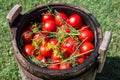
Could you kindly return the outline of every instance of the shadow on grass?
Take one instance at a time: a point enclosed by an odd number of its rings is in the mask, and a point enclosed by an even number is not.
[[[104,67],[101,73],[99,75],[98,73],[95,80],[120,80],[120,57],[107,57],[106,60]]]

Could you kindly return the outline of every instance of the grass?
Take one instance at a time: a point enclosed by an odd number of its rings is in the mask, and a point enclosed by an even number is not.
[[[45,1],[52,2],[62,2],[69,3],[74,5],[83,7],[90,11],[90,12],[94,14],[101,26],[101,28],[104,34],[105,31],[111,31],[112,33],[112,37],[111,42],[109,48],[109,49],[107,52],[107,59],[103,70],[102,73],[98,74],[96,78],[96,80],[120,80],[120,50],[120,29],[120,0],[58,0],[60,1],[52,0],[47,0]],[[0,0],[0,80],[21,80],[20,73],[19,75],[18,67],[15,61],[13,51],[11,44],[10,30],[9,30],[7,22],[5,17],[6,17],[7,14],[15,4],[21,4],[23,8],[23,12],[21,13],[26,13],[24,12],[28,11],[38,5],[44,4],[44,0],[8,0]]]

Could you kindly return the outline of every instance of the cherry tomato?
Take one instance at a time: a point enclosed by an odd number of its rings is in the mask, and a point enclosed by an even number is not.
[[[59,62],[63,59],[60,57],[60,55],[53,53],[52,52],[51,58],[53,62]]]
[[[84,59],[87,59],[85,55],[82,55],[76,59],[76,63],[77,65],[82,63],[86,60]],[[74,53],[76,54],[74,55],[79,55],[81,53],[78,51]]]
[[[85,25],[81,27],[80,31],[87,30],[89,30],[88,26],[85,26]]]
[[[73,52],[74,52],[76,48],[75,45],[73,45],[69,43],[63,43],[61,48],[63,52],[66,52],[64,53],[68,54],[69,57]]]
[[[41,33],[35,33],[33,37],[33,40],[35,40],[39,43],[41,43],[41,42],[43,38]]]
[[[61,12],[60,12],[58,13],[57,13],[55,17],[55,21],[58,26],[60,26],[64,24],[64,21],[68,20],[67,19],[67,15],[65,13]]]
[[[44,14],[42,17],[42,21],[44,22],[48,20],[54,20],[54,16],[52,14],[48,13]]]
[[[86,59],[83,57],[79,57],[81,58],[77,58],[77,64],[79,64],[83,63]]]
[[[38,32],[34,34],[33,39],[34,40],[38,41],[36,42],[41,42],[42,38],[43,39],[47,42],[48,40],[47,36],[49,35],[46,33],[40,32]]]
[[[73,38],[67,37],[69,38],[66,38],[64,43],[62,43],[61,48],[61,50],[70,56],[76,49],[76,45],[77,41]]]
[[[92,53],[87,51],[89,51],[94,49],[94,45],[92,43],[88,42],[84,42],[80,47],[81,48],[79,48],[81,53],[89,52],[85,55],[90,55]]]
[[[46,58],[44,56],[40,55],[36,57],[38,60],[44,63],[47,62]]]
[[[70,32],[70,28],[65,25],[61,25],[63,26],[60,26],[60,30],[64,31],[69,33]]]
[[[39,54],[39,51],[36,49],[35,51],[34,49],[34,54],[33,54],[36,58]]]
[[[47,42],[53,45],[56,45],[58,41],[56,38],[52,38]]]
[[[57,29],[55,21],[51,20],[48,20],[43,24],[42,28],[44,31],[53,32],[55,32]]]
[[[70,69],[72,67],[71,64],[67,63],[61,63],[59,67],[60,70]]]
[[[58,64],[54,65],[56,64],[52,64],[50,65],[46,68],[53,70],[59,70],[59,65]]]
[[[86,60],[86,56],[84,55],[82,55],[76,59],[76,63],[77,65],[82,63]],[[76,53],[75,51],[75,55],[79,55],[81,53],[77,51]]]
[[[68,23],[68,24],[77,29],[80,28],[81,28],[82,24],[82,20],[81,16],[77,14],[74,14],[70,16],[67,21]]]
[[[81,31],[80,32],[80,33],[78,37],[80,41],[84,41],[83,40],[90,42],[93,42],[94,38],[94,35],[92,31],[90,30],[83,30]]]
[[[76,44],[77,42],[78,41],[73,38],[69,37],[67,37],[66,40],[66,42],[72,44]]]
[[[78,51],[76,51],[74,55],[79,55],[82,54]],[[79,56],[86,59],[86,55],[83,55]]]
[[[63,55],[63,56],[66,60],[71,54],[66,52],[64,52]]]
[[[29,44],[28,44],[24,46],[23,51],[25,54],[25,55],[30,56],[34,54],[35,48],[33,45]]]
[[[26,43],[30,43],[32,39],[32,35],[33,33],[29,30],[25,30],[22,34],[22,40]]]
[[[41,55],[45,57],[49,57],[51,55],[52,51],[47,49],[47,44],[43,44],[45,45],[41,45],[39,51]]]
[[[61,49],[65,54],[66,56],[70,56],[75,50],[75,46],[70,44],[71,43],[63,43]]]

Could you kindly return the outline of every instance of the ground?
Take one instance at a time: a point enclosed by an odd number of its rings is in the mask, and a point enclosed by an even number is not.
[[[120,6],[120,0],[57,0],[20,0],[0,0],[0,80],[21,80],[20,73],[19,75],[18,67],[16,63],[14,58],[13,49],[11,45],[11,41],[10,32],[6,19],[6,16],[11,9],[15,4],[21,4],[23,8],[22,14],[28,11],[38,5],[54,2],[62,2],[72,4],[77,6],[82,7],[90,11],[97,19],[101,26],[101,28],[104,36],[105,31],[111,31],[112,33],[112,37],[111,42],[109,48],[107,52],[107,57],[105,65],[102,72],[101,73],[97,75],[96,80],[120,80],[120,43]]]

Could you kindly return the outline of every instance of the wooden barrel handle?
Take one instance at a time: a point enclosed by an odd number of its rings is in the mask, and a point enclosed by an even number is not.
[[[106,30],[105,35],[101,44],[99,48],[98,54],[99,52],[98,60],[99,64],[97,72],[100,73],[102,71],[106,58],[106,52],[108,48],[110,41],[111,41],[112,33],[108,31],[107,32]]]
[[[21,5],[17,4],[10,10],[10,11],[6,17],[7,20],[10,25],[20,13],[22,10],[22,9]]]

